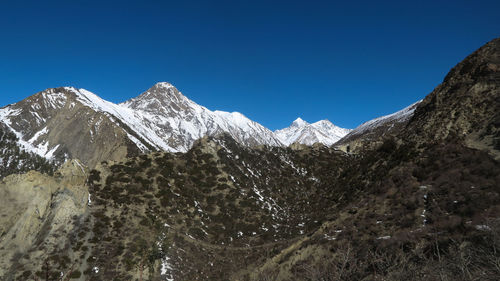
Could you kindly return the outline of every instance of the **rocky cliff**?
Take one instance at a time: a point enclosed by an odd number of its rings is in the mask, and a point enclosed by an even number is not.
[[[60,269],[53,268],[50,274],[58,276],[61,271],[66,272],[71,268],[71,260],[75,258],[70,242],[75,228],[82,225],[88,214],[89,194],[86,186],[87,170],[79,161],[74,160],[67,163],[52,176],[47,175],[32,171],[22,175],[11,175],[3,179],[0,183],[0,232],[0,275],[3,280],[26,280],[33,277],[48,257],[58,258],[62,264]],[[84,264],[77,264],[76,268],[80,267]]]

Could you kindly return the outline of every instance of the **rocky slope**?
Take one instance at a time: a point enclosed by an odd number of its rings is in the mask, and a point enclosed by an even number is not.
[[[16,227],[7,224],[1,241],[13,247],[5,247],[6,252],[15,253],[14,247],[19,247],[17,257],[28,256],[13,264],[12,254],[0,258],[4,280],[14,280],[23,276],[44,274],[44,261],[48,261],[51,272],[67,272],[73,263],[80,280],[131,280],[140,276],[154,280],[208,280],[225,280],[255,259],[263,260],[264,256],[284,248],[292,241],[316,228],[335,206],[329,203],[343,194],[331,193],[331,183],[348,163],[347,155],[322,145],[302,146],[293,148],[263,147],[256,149],[243,146],[226,134],[215,138],[203,137],[186,153],[175,154],[160,152],[128,159],[124,162],[104,162],[91,171],[88,179],[89,197],[84,193],[79,200],[90,199],[76,209],[66,209],[73,219],[65,227],[53,226],[52,229],[59,229],[59,247],[52,245],[52,236],[43,234],[39,241],[24,239],[26,246],[21,247],[14,234],[19,232]],[[31,224],[31,217],[44,206],[44,212],[58,212],[59,207],[49,200],[57,200],[63,185],[76,186],[65,182],[66,176],[46,177],[38,181],[39,174],[34,172],[19,178],[7,177],[0,188],[12,206],[4,209],[5,217],[12,221],[24,214],[18,223],[22,225]],[[42,221],[35,220],[38,224],[30,233],[43,232]],[[43,192],[44,199],[38,204],[38,192]],[[64,200],[68,204],[77,199],[69,197]],[[51,249],[44,254],[42,252],[48,243]],[[17,194],[9,195],[18,190],[26,197]],[[339,181],[337,185],[342,188],[346,186]],[[18,206],[29,206],[26,211]]]
[[[254,280],[405,280],[498,280],[500,272],[494,264],[500,260],[496,247],[500,244],[500,163],[497,158],[500,152],[498,130],[500,106],[499,76],[500,39],[495,39],[485,45],[454,67],[439,86],[421,102],[393,115],[366,123],[358,129],[363,132],[358,139],[373,138],[376,142],[364,147],[350,168],[351,187],[357,195],[335,213],[335,217],[323,223],[319,228],[254,270]],[[389,128],[381,121],[392,119]],[[399,128],[391,130],[392,124],[398,124]]]
[[[82,226],[84,220],[88,215],[87,209],[89,196],[85,184],[88,172],[76,159],[67,163],[53,176],[46,175],[33,171],[23,175],[10,175],[0,181],[0,234],[0,276],[2,280],[24,280],[33,279],[36,272],[49,254],[63,266],[60,270],[50,272],[51,275],[59,277],[61,271],[67,272],[71,266],[71,260],[76,258],[75,253],[70,249],[71,241],[76,241],[77,237],[70,237],[69,233]],[[75,267],[83,266],[85,264],[79,264]]]
[[[432,140],[439,141],[449,138],[458,138],[464,141],[468,147],[485,150],[492,154],[496,159],[500,159],[498,152],[500,145],[500,88],[500,39],[495,39],[483,46],[454,67],[447,75],[441,84],[437,87],[423,100],[415,103],[395,113],[366,122],[352,131],[334,145],[344,150],[349,146],[350,150],[358,150],[366,147],[379,145],[385,136],[393,136],[401,134],[414,141],[421,142]]]
[[[217,138],[204,138],[197,142],[188,153],[175,155],[164,153],[141,156],[122,163],[108,163],[98,167],[92,173],[90,188],[93,200],[92,212],[102,223],[94,228],[99,234],[99,243],[87,245],[95,259],[93,265],[100,268],[99,274],[91,274],[91,280],[106,280],[112,278],[127,280],[137,275],[136,265],[147,263],[143,274],[154,279],[164,278],[176,280],[225,280],[257,259],[262,260],[263,256],[280,250],[292,241],[316,228],[334,206],[329,203],[342,194],[331,194],[331,181],[342,172],[340,167],[347,164],[348,158],[341,153],[320,145],[298,149],[262,147],[258,149],[252,149],[241,146],[228,135]],[[142,247],[144,252],[138,255],[135,249]]]
[[[462,140],[470,147],[485,150],[492,154],[496,159],[500,159],[498,152],[500,148],[500,38],[492,41],[482,47],[466,58],[451,70],[440,85],[419,104],[415,111],[414,116],[410,122],[406,131],[406,137],[417,141],[434,140],[443,140],[449,138],[458,138]]]
[[[300,118],[298,118],[288,127],[274,132],[275,134],[283,144],[288,145],[296,142],[297,143],[308,145],[312,145],[315,143],[321,143],[329,146],[335,143],[351,131],[352,130],[341,128],[327,120],[323,120],[310,124]]]
[[[98,111],[89,106],[89,102],[81,92],[73,88],[54,88],[38,93],[20,102],[0,109],[0,121],[17,136],[20,146],[29,151],[35,153],[43,157],[63,162],[67,159],[76,158],[92,166],[105,159],[121,159],[127,156],[136,155],[147,148],[145,141],[140,141],[138,136],[121,122],[119,118],[109,114]]]
[[[5,268],[5,280],[43,274],[46,259],[52,274],[66,272],[74,264],[75,280],[135,280],[143,276],[144,280],[312,280],[326,278],[346,280],[360,280],[367,277],[389,280],[433,280],[441,275],[460,279],[460,272],[453,267],[465,262],[460,257],[471,259],[467,269],[472,276],[483,276],[485,280],[495,280],[500,274],[488,261],[500,258],[494,250],[500,244],[493,234],[497,233],[500,204],[499,176],[500,165],[485,153],[467,148],[459,143],[426,144],[424,154],[411,145],[388,140],[378,149],[367,153],[363,157],[348,155],[322,145],[309,146],[295,145],[289,148],[261,147],[257,149],[242,146],[227,136],[216,138],[202,138],[186,153],[175,154],[160,152],[129,159],[124,162],[105,162],[92,171],[88,181],[91,202],[70,211],[75,220],[60,228],[59,245],[42,254],[44,245],[54,243],[46,236],[36,243],[4,249],[7,254],[0,259]],[[11,231],[2,236],[2,243],[10,245],[15,242],[15,227],[8,227]],[[10,257],[14,248],[19,249],[15,260]],[[12,200],[13,196],[1,196],[12,203],[22,199]],[[17,190],[16,184],[8,182],[1,189],[11,186]],[[28,180],[28,186],[45,186]],[[26,185],[26,179],[22,178],[17,186]],[[8,211],[8,218],[16,217]]]

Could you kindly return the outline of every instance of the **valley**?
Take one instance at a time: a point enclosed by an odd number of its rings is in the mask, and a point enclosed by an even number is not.
[[[0,277],[5,281],[66,278],[72,280],[336,280],[498,280],[500,276],[500,136],[500,39],[494,39],[457,64],[434,90],[423,99],[393,114],[369,121],[352,130],[340,128],[325,120],[310,124],[299,118],[289,127],[274,132],[236,112],[212,111],[191,101],[169,83],[159,83],[134,99],[118,104],[108,102],[85,90],[67,87],[44,90],[18,103],[0,109],[2,163],[15,163],[2,170],[0,187]]]

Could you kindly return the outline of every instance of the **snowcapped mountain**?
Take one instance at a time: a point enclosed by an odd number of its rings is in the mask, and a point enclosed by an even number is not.
[[[241,144],[251,146],[264,144],[274,146],[282,145],[280,141],[274,136],[273,132],[268,129],[237,112],[212,111],[195,103],[183,95],[171,84],[164,82],[157,84],[147,91],[135,98],[118,105],[139,114],[140,127],[152,128],[153,134],[164,140],[156,140],[152,143],[160,143],[162,149],[172,151],[185,151],[189,149],[195,140],[207,135],[211,136],[226,132]],[[148,133],[144,137],[152,134]]]
[[[349,133],[352,130],[341,128],[326,120],[322,120],[311,124],[299,118],[292,123],[290,127],[275,131],[275,135],[279,138],[282,143],[289,145],[295,142],[303,144],[310,145],[319,142],[329,146],[333,144]]]
[[[86,90],[67,87],[48,89],[15,104],[0,108],[0,123],[16,136],[21,147],[27,151],[35,153],[46,158],[61,161],[71,158],[79,159],[89,166],[93,166],[105,160],[117,160],[151,151],[186,152],[196,140],[203,137],[227,133],[239,143],[248,146],[264,145],[281,146],[297,142],[308,145],[319,142],[330,146],[351,131],[337,127],[326,119],[310,124],[300,119],[295,120],[290,127],[274,132],[236,112],[212,111],[190,100],[169,83],[160,82],[135,98],[119,104],[109,102]]]
[[[127,156],[136,155],[147,149],[151,150],[155,147],[147,147],[147,141],[140,140],[140,136],[122,122],[123,117],[113,111],[121,111],[111,103],[104,101],[90,92],[68,87],[43,90],[17,103],[0,108],[0,121],[4,127],[15,135],[19,144],[24,150],[35,153],[45,158],[61,161],[71,158],[78,158],[88,165],[93,166],[105,160],[117,160]]]
[[[23,148],[49,159],[77,158],[92,166],[104,160],[115,160],[149,151],[160,150],[175,152],[187,151],[197,139],[207,135],[215,135],[225,132],[242,144],[251,146],[264,144],[274,146],[283,145],[272,131],[236,112],[211,111],[197,104],[181,94],[175,87],[168,83],[163,82],[157,84],[139,96],[120,104],[109,102],[86,90],[69,87],[49,89],[36,94],[18,103],[6,106],[0,109],[0,122],[15,134]]]

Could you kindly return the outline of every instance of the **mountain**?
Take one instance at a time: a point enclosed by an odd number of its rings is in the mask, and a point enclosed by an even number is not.
[[[0,275],[6,280],[28,279],[33,276],[59,277],[62,272],[77,280],[140,280],[141,276],[147,280],[309,280],[312,273],[319,280],[361,280],[375,275],[374,280],[401,280],[401,276],[424,276],[408,280],[439,280],[440,275],[460,280],[461,271],[456,270],[461,257],[468,257],[470,276],[482,276],[484,280],[495,280],[500,274],[487,260],[499,258],[495,249],[500,243],[493,234],[500,230],[495,209],[500,208],[500,192],[498,188],[500,165],[486,154],[453,144],[424,145],[423,153],[408,145],[399,146],[390,142],[359,157],[347,154],[323,145],[303,146],[299,149],[263,146],[254,148],[244,147],[227,135],[200,138],[187,153],[156,152],[127,159],[121,162],[103,162],[90,172],[74,163],[62,169],[52,178],[33,172],[26,175],[13,175],[0,182],[0,199],[2,204],[0,252]],[[454,180],[458,170],[466,181]],[[88,184],[82,187],[85,177]]]
[[[211,111],[206,108],[195,103],[184,96],[171,84],[163,82],[157,84],[147,91],[136,98],[123,102],[120,106],[137,112],[139,116],[141,127],[151,128],[154,135],[163,140],[160,147],[167,151],[187,151],[196,140],[206,135],[213,136],[225,132],[229,133],[233,138],[244,145],[252,146],[264,144],[274,146],[282,145],[272,132],[261,125],[247,118],[240,113],[236,112]],[[157,140],[152,140],[152,143],[157,143]],[[145,138],[149,134],[144,134]]]
[[[79,281],[119,280],[232,280],[236,281],[289,280],[500,280],[500,169],[498,139],[499,80],[497,62],[500,55],[500,40],[496,38],[453,68],[443,82],[415,108],[369,124],[383,124],[380,135],[374,134],[371,143],[355,153],[346,153],[322,144],[281,146],[247,146],[236,140],[228,133],[206,136],[195,141],[188,151],[181,153],[162,151],[151,152],[115,161],[102,161],[91,170],[75,160],[69,161],[51,176],[34,171],[21,175],[9,175],[0,181],[0,279],[8,281],[42,279],[56,280],[68,277]],[[367,126],[361,137],[380,126]]]
[[[296,142],[301,144],[310,145],[318,142],[329,146],[333,144],[350,132],[352,130],[341,128],[327,120],[323,120],[310,124],[298,117],[289,127],[280,130],[276,130],[275,134],[283,144],[288,145]]]
[[[415,110],[422,101],[418,101],[403,109],[391,114],[373,119],[364,123],[352,130],[346,135],[338,141],[335,145],[345,150],[349,145],[349,150],[355,150],[365,146],[376,145],[385,136],[399,133],[405,126],[413,115]]]
[[[146,152],[159,150],[175,152],[186,152],[196,140],[206,135],[215,135],[226,132],[242,144],[251,146],[264,144],[274,146],[282,145],[270,130],[236,112],[211,111],[195,103],[184,96],[170,83],[158,83],[141,95],[121,104],[111,103],[86,90],[69,87],[49,89],[36,94],[20,102],[0,109],[0,121],[15,134],[23,148],[48,159],[57,159],[62,162],[66,159],[79,159],[89,166],[93,166],[104,160],[116,160]]]
[[[67,159],[79,158],[86,164],[92,166],[105,159],[121,159],[127,156],[136,155],[143,151],[147,151],[149,144],[121,121],[121,116],[102,111],[100,108],[113,105],[106,102],[89,92],[68,87],[45,90],[15,104],[9,105],[0,109],[0,122],[15,134],[20,145],[26,150],[37,154],[45,158],[63,162]],[[149,149],[155,149],[151,145]]]
[[[340,167],[348,167],[348,156],[334,149],[318,145],[297,150],[289,148],[264,146],[249,148],[237,142],[228,134],[199,139],[187,153],[157,152],[127,159],[121,162],[104,161],[90,172],[76,161],[69,162],[51,177],[32,172],[26,175],[10,175],[0,182],[1,223],[0,231],[5,239],[0,240],[0,276],[5,280],[28,278],[30,274],[44,275],[44,269],[38,267],[38,263],[26,264],[24,260],[49,260],[51,277],[67,271],[75,264],[74,270],[82,280],[134,280],[139,277],[141,263],[145,264],[144,275],[155,280],[227,280],[230,272],[236,272],[242,269],[251,257],[260,258],[267,252],[278,251],[299,237],[315,229],[336,206],[329,203],[341,194],[331,193],[332,182],[342,174]],[[13,267],[10,260],[15,256],[23,256]],[[334,186],[348,188],[340,179]],[[20,221],[10,220],[14,217],[22,217]],[[88,185],[81,186],[86,177]]]
[[[368,146],[378,146],[386,136],[395,135],[404,131],[405,138],[418,142],[433,140],[438,141],[450,138],[458,138],[464,141],[469,147],[489,151],[496,159],[500,159],[498,152],[500,145],[500,89],[499,85],[500,77],[500,39],[494,39],[470,55],[450,70],[441,84],[436,87],[425,99],[417,102],[395,113],[368,121],[356,128],[336,143],[337,148],[355,150]],[[485,127],[479,125],[489,124]]]
[[[405,136],[409,139],[419,142],[431,139],[437,141],[449,138],[457,138],[461,140],[469,147],[487,151],[498,160],[500,160],[500,111],[500,37],[486,44],[459,63],[447,74],[442,83],[427,96],[415,110],[414,117],[410,120]]]

